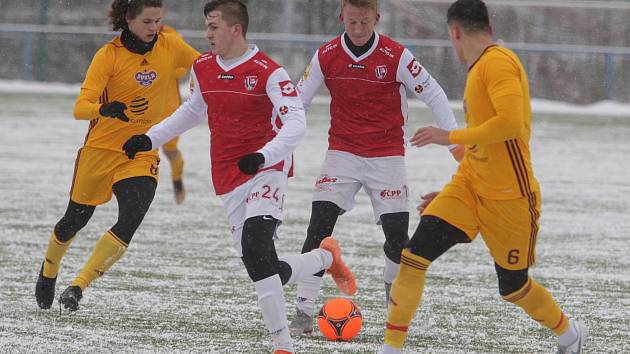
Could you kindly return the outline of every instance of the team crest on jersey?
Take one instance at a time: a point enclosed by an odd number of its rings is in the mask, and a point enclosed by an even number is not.
[[[289,80],[285,81],[279,82],[279,85],[281,90],[282,96],[289,97],[297,97],[298,95],[295,85]]]
[[[256,76],[246,76],[245,80],[244,81],[245,86],[248,91],[252,91],[256,86],[258,82],[258,77]]]
[[[419,62],[418,62],[414,57],[410,63],[409,63],[407,67],[412,76],[415,78],[421,73],[422,69],[422,68]]]
[[[375,72],[377,79],[382,80],[386,77],[388,70],[386,65],[379,65],[375,67]]]
[[[135,74],[135,78],[138,83],[143,87],[147,87],[151,86],[153,82],[157,79],[157,73],[154,71],[151,71],[147,72],[138,72]]]

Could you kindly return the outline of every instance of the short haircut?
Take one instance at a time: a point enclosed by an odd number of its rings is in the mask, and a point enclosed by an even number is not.
[[[346,5],[350,5],[361,8],[368,8],[373,10],[378,13],[378,0],[341,0],[341,7],[342,11],[343,9]]]
[[[243,36],[245,36],[247,32],[249,21],[248,11],[244,2],[239,0],[214,0],[207,3],[204,8],[204,15],[206,18],[211,11],[220,11],[222,15],[222,19],[226,21],[231,26],[236,24],[240,24],[243,30]]]
[[[490,26],[488,12],[486,5],[482,0],[458,0],[450,6],[447,13],[447,24],[457,23],[462,26],[465,32],[475,33],[476,32],[486,32],[490,30]]]

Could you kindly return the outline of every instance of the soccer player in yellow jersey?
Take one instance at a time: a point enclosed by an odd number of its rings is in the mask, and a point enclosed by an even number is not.
[[[181,151],[177,148],[179,137],[175,138],[163,145],[162,150],[170,163],[171,169],[171,176],[173,184],[174,197],[177,204],[181,204],[185,198],[185,189],[183,183],[183,178],[184,160]],[[168,90],[167,101],[166,100],[167,112],[166,117],[173,113],[181,104],[181,100],[179,88],[179,80],[185,76],[190,67],[184,67],[178,69],[175,73],[175,80],[172,81]],[[175,29],[167,25],[163,25],[160,32],[169,35],[181,36]]]
[[[411,140],[413,146],[460,144],[467,146],[464,158],[452,179],[440,193],[427,195],[419,208],[422,212],[420,224],[406,248],[402,253],[400,270],[392,286],[385,335],[385,344],[381,353],[399,353],[406,338],[408,327],[419,304],[424,285],[426,272],[432,262],[456,244],[471,242],[480,232],[494,261],[501,295],[503,299],[520,307],[530,316],[558,336],[558,353],[579,353],[589,331],[583,323],[567,318],[549,292],[528,275],[528,269],[535,261],[535,248],[540,216],[540,189],[532,170],[529,145],[531,129],[530,99],[527,76],[519,59],[511,50],[494,44],[486,6],[481,0],[458,0],[448,9],[447,20],[450,39],[460,60],[468,65],[469,69],[464,96],[466,128],[450,131],[430,127],[420,128]]]
[[[68,206],[65,214],[54,227],[36,285],[35,295],[38,305],[44,309],[50,308],[54,298],[56,279],[62,259],[76,233],[85,226],[97,206],[108,202],[114,194],[118,202],[119,211],[118,220],[97,242],[89,258],[76,278],[60,297],[58,302],[71,311],[77,310],[84,290],[122,257],[152,202],[157,184],[159,159],[156,151],[141,153],[132,161],[121,150],[126,140],[134,135],[142,134],[173,111],[166,104],[172,92],[168,90],[175,80],[177,70],[190,68],[199,53],[177,36],[159,33],[163,16],[162,0],[113,0],[109,16],[114,30],[122,30],[122,34],[101,47],[92,60],[74,108],[75,119],[90,121],[84,145],[78,152]]]

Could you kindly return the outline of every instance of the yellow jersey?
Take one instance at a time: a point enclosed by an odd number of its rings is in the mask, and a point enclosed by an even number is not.
[[[191,66],[189,65],[185,67],[177,68],[175,72],[175,80],[172,81],[167,90],[168,92],[166,100],[166,110],[167,114],[164,118],[170,116],[181,104],[181,100],[178,80],[183,78],[187,73]],[[172,27],[167,25],[163,25],[160,32],[167,35],[176,36],[182,39],[182,36]]]
[[[487,48],[476,62],[469,68],[464,97],[464,109],[467,128],[451,131],[449,137],[451,143],[467,145],[465,155],[457,174],[462,174],[469,180],[474,191],[482,197],[495,200],[505,200],[531,196],[535,192],[539,191],[539,185],[533,173],[529,143],[531,132],[531,113],[529,89],[527,75],[517,55],[507,48],[495,45]]]
[[[74,108],[74,118],[81,120],[91,120],[85,142],[85,146],[122,152],[122,146],[132,135],[143,134],[153,125],[158,123],[174,111],[173,106],[166,103],[173,97],[173,87],[178,69],[189,69],[199,53],[185,42],[180,36],[158,33],[158,38],[152,50],[143,55],[134,53],[125,48],[119,36],[100,48],[92,60]],[[118,101],[127,104],[126,114],[131,121],[125,122],[115,118],[104,117],[99,114],[101,104],[113,101]],[[154,149],[150,154],[157,154]]]

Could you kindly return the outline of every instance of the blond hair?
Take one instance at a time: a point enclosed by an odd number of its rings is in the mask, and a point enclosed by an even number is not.
[[[341,11],[348,4],[356,7],[363,8],[368,8],[373,10],[378,13],[378,0],[341,0]]]

